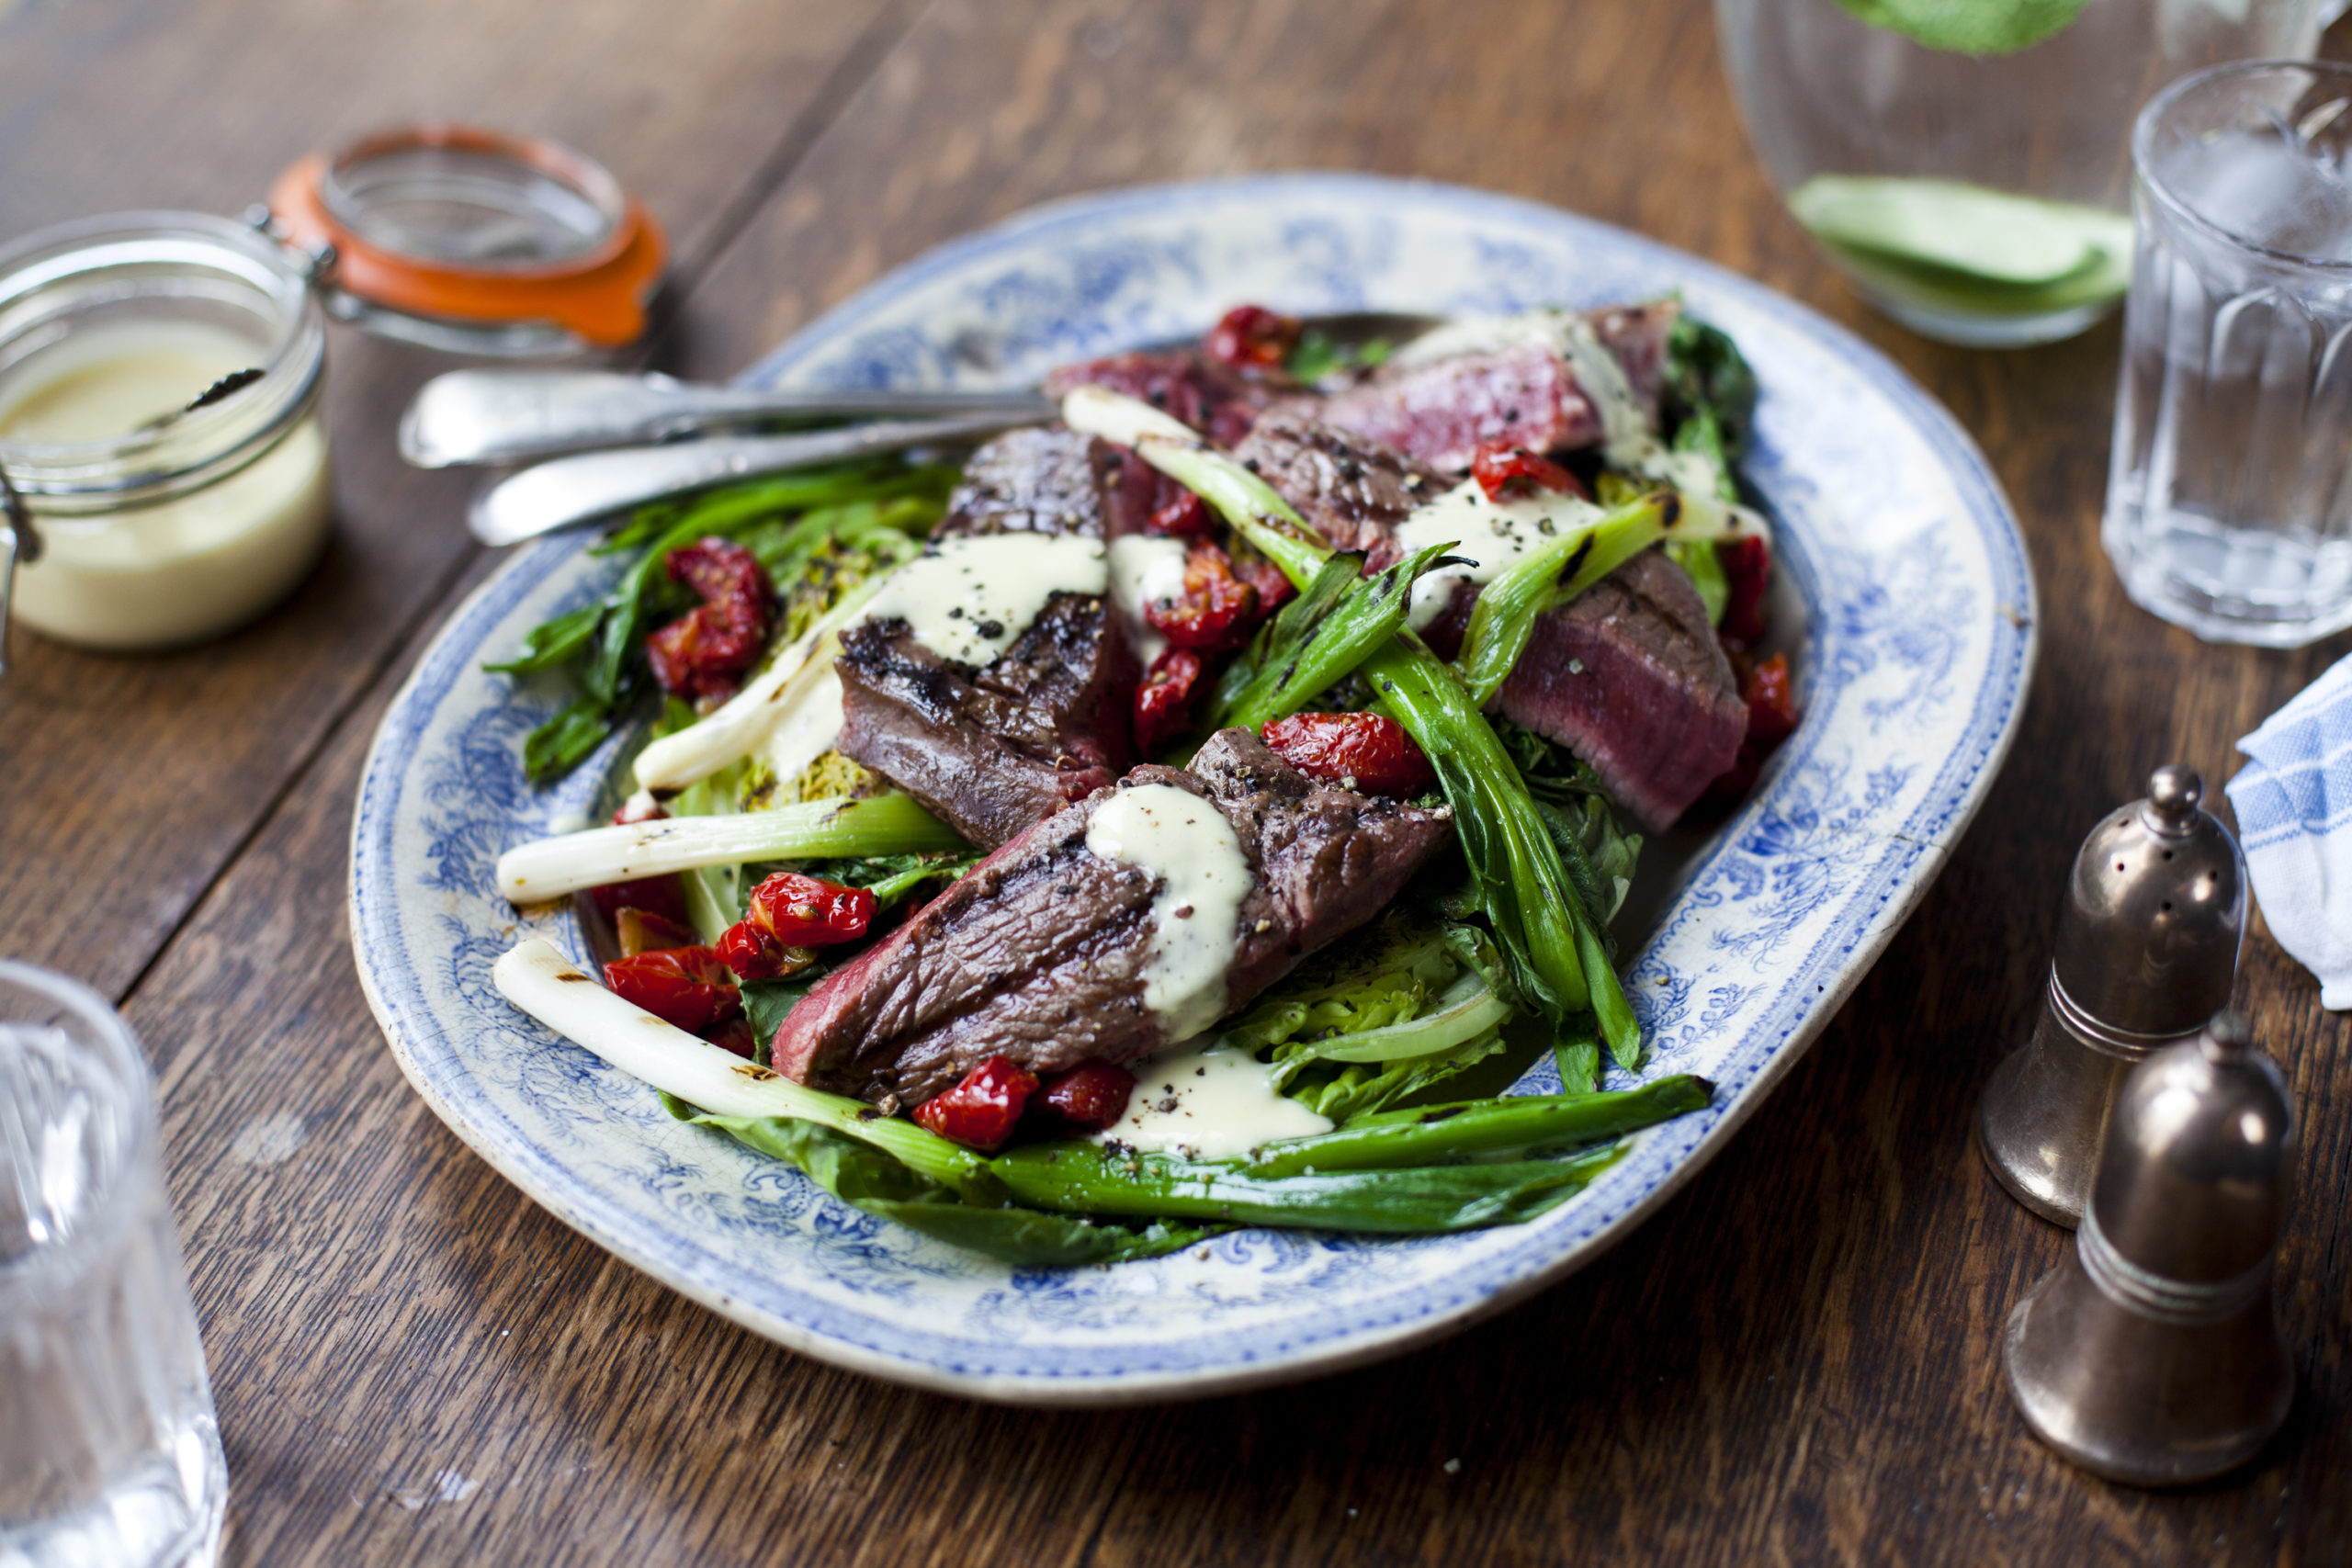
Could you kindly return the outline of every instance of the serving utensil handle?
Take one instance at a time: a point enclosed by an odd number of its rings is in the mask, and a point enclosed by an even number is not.
[[[444,374],[426,383],[405,412],[399,433],[399,449],[409,463],[424,468],[510,463],[559,454],[659,442],[703,429],[767,421],[818,422],[837,419],[910,419],[939,416],[992,415],[1009,425],[1052,418],[1055,404],[1033,389],[967,391],[875,389],[773,390],[688,384],[660,374],[635,375],[603,371],[466,369]]]
[[[554,458],[494,483],[477,496],[469,513],[469,529],[481,543],[498,547],[590,522],[626,509],[741,479],[910,447],[963,444],[1030,421],[1029,415],[992,412],[927,421],[894,421],[797,434],[757,437],[723,437],[673,446],[593,452]]]

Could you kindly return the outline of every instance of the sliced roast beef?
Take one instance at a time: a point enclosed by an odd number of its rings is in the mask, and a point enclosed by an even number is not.
[[[1335,548],[1367,552],[1374,569],[1385,568],[1394,557],[1393,530],[1419,502],[1448,489],[1448,482],[1432,468],[1376,442],[1338,431],[1296,408],[1270,410],[1236,450],[1236,456],[1299,510],[1306,521]]]
[[[1137,671],[1133,653],[1102,596],[1057,593],[998,660],[978,671],[953,663],[916,640],[902,620],[866,620],[845,629],[836,667],[844,692],[841,752],[895,783],[976,843],[990,848],[1114,779],[1132,759],[1131,709]],[[1058,426],[1014,431],[977,451],[936,534],[941,537],[1033,532],[1101,538],[1103,528],[1084,438]]]
[[[1680,569],[1656,551],[1643,552],[1574,602],[1540,617],[1528,647],[1496,698],[1494,711],[1567,748],[1594,768],[1621,806],[1649,830],[1663,829],[1734,762],[1746,726],[1746,705],[1695,590]],[[1366,550],[1372,570],[1394,558],[1387,536],[1404,512],[1396,504],[1409,493],[1435,493],[1428,482],[1410,492],[1374,478],[1409,471],[1409,460],[1368,442],[1352,443],[1283,409],[1262,418],[1239,453],[1336,547]],[[1432,649],[1449,659],[1457,651],[1477,589],[1464,582],[1449,608],[1422,631]]]
[[[837,669],[844,691],[841,752],[895,783],[970,840],[988,848],[1001,843],[1054,811],[1111,783],[1130,761],[1129,714],[1138,671],[1114,616],[1100,596],[1059,594],[1000,660],[969,673],[920,644],[900,621],[863,622],[843,632]]]
[[[946,537],[1023,532],[1100,537],[1103,528],[1088,457],[1089,439],[1057,424],[1013,430],[976,449],[933,536]]]
[[[1696,590],[1681,569],[1656,549],[1643,551],[1572,602],[1538,618],[1527,649],[1494,699],[1492,711],[1566,748],[1592,767],[1617,803],[1646,830],[1662,831],[1736,761],[1748,714]],[[1449,658],[1457,650],[1476,591],[1463,584],[1449,610],[1422,632],[1433,649]]]
[[[1345,433],[1385,446],[1442,470],[1466,471],[1480,446],[1505,439],[1540,452],[1599,446],[1608,434],[1601,400],[1604,389],[1584,385],[1571,358],[1538,335],[1484,350],[1427,360],[1409,357],[1382,367],[1354,385],[1323,396],[1277,403],[1277,411],[1303,412]],[[1663,375],[1667,334],[1679,309],[1673,301],[1595,312],[1584,318],[1600,344],[1614,354],[1636,404],[1654,420]]]
[[[1142,400],[1208,436],[1216,444],[1230,446],[1246,434],[1259,410],[1275,395],[1276,389],[1264,380],[1251,378],[1196,348],[1131,352],[1058,368],[1046,375],[1043,389],[1057,400],[1078,386],[1095,386]]]
[[[1088,849],[1088,828],[1116,793],[1105,790],[1058,813],[1010,841],[863,956],[822,982],[794,1010],[775,1036],[773,1066],[789,1078],[838,1092],[915,1104],[951,1086],[974,1065],[1000,1053],[1041,1074],[1062,1070],[1089,1058],[1126,1062],[1172,1043],[1168,1020],[1146,1005],[1147,969],[1158,924],[1153,905],[1164,886],[1158,874]],[[1318,784],[1295,771],[1248,732],[1230,728],[1211,739],[1186,772],[1149,765],[1136,769],[1120,786],[1169,785],[1200,798],[1229,822],[1250,870],[1225,974],[1225,1011],[1243,1007],[1315,949],[1368,922],[1448,838],[1449,817]]]

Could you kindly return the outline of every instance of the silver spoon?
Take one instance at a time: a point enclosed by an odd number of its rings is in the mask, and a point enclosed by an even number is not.
[[[1038,417],[1009,420],[999,412],[926,421],[893,421],[787,435],[722,437],[661,446],[623,448],[559,457],[498,481],[479,493],[469,511],[468,526],[474,538],[495,547],[586,524],[614,513],[718,484],[826,462],[919,446],[963,445]]]
[[[777,390],[686,383],[663,375],[601,371],[466,369],[444,374],[424,384],[405,412],[399,432],[399,451],[411,465],[426,468],[513,463],[565,453],[657,443],[705,430],[773,423],[818,423],[844,419],[909,419],[986,414],[1000,417],[1001,429],[1053,418],[1056,405],[1034,389],[977,391],[873,389]],[[1351,312],[1306,319],[1306,325],[1336,345],[1358,348],[1374,339],[1399,344],[1436,325],[1437,317],[1383,312]]]

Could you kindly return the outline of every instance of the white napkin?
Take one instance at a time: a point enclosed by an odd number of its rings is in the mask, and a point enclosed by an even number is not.
[[[2269,929],[2283,948],[2321,979],[2323,1007],[2335,1010],[2352,1009],[2352,656],[2339,661],[2237,745],[2252,761],[2225,786],[2235,811],[2254,890]]]

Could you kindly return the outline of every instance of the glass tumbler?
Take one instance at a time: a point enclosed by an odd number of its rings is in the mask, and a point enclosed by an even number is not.
[[[207,1374],[159,1164],[156,1113],[149,1074],[135,1042],[113,1010],[86,987],[30,966],[0,959],[0,1568],[208,1568],[216,1559],[228,1485]]]
[[[2143,606],[2211,640],[2297,647],[2352,625],[2352,70],[2323,63],[2270,62],[2221,67],[2186,78],[2154,97],[2140,114],[2133,140],[2138,230],[2102,540],[2130,595]]]

